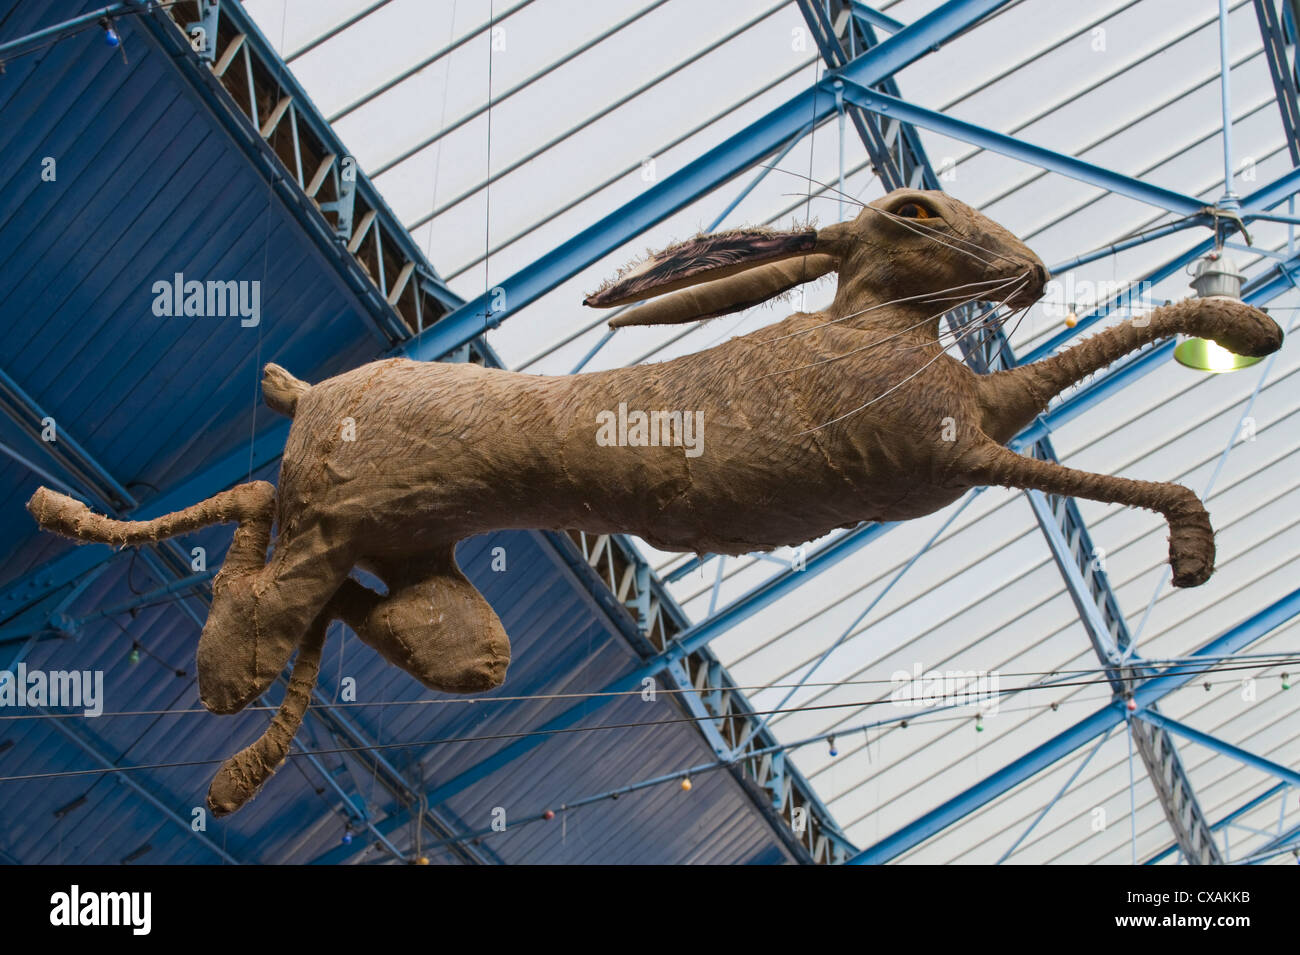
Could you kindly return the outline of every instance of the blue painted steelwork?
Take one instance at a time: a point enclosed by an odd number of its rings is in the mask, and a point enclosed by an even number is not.
[[[1012,448],[1019,450],[1032,444],[1052,431],[1118,393],[1122,388],[1159,367],[1171,359],[1176,343],[1175,339],[1167,339],[1145,348],[1116,365],[1051,408],[1047,413],[1016,436],[1010,444]],[[1249,282],[1243,288],[1243,300],[1260,307],[1292,286],[1289,273],[1300,269],[1300,255],[1296,255]]]
[[[838,109],[849,116],[868,154],[870,165],[886,188],[913,187],[935,188],[937,180],[915,130],[910,124],[894,121],[882,128],[874,117],[852,104],[843,104],[843,84],[832,79]],[[826,66],[832,70],[839,70],[862,52],[878,45],[879,39],[871,23],[859,16],[845,0],[795,0],[813,36]],[[869,86],[889,95],[901,95],[892,74]],[[840,142],[842,153],[844,138],[841,131]]]
[[[237,865],[241,864],[239,859],[217,844],[205,832],[192,830],[192,819],[186,819],[170,808],[178,802],[173,795],[165,800],[138,782],[128,773],[115,774],[115,779],[151,804],[160,815],[184,831],[186,837],[194,839],[224,862]],[[68,720],[41,709],[50,724],[107,771],[114,770],[115,764],[98,747],[70,726]]]
[[[1127,718],[1125,701],[1117,699],[973,786],[852,858],[849,864],[876,864],[890,861],[967,815],[992,801]],[[1300,614],[1300,589],[1296,589],[1200,648],[1190,658],[1213,658],[1238,652]],[[1149,706],[1180,687],[1196,679],[1201,672],[1190,664],[1168,667],[1134,688],[1133,697],[1139,708]]]
[[[1278,795],[1286,793],[1288,786],[1284,783],[1278,783],[1220,819],[1210,826],[1213,831],[1220,831],[1230,825],[1237,819]],[[1179,850],[1179,846],[1175,843],[1146,860],[1143,865],[1155,865]]]
[[[133,356],[137,359],[130,364],[118,363],[106,369],[104,356],[99,349],[101,341],[105,349],[116,343],[127,347],[123,359],[131,357],[139,345],[133,338],[137,336],[144,342],[160,337],[158,331],[152,329],[138,333],[134,329],[140,324],[135,316],[115,323],[111,322],[112,310],[103,308],[92,297],[86,299],[86,313],[95,317],[97,325],[88,325],[85,318],[80,325],[63,330],[55,330],[45,318],[45,313],[30,312],[30,324],[15,327],[12,322],[21,311],[8,310],[11,320],[10,331],[18,331],[31,336],[38,346],[53,347],[65,339],[59,336],[72,335],[79,348],[85,348],[93,365],[97,359],[104,375],[95,379],[96,387],[106,386],[100,407],[66,417],[91,430],[95,439],[86,438],[88,458],[96,459],[108,454],[114,462],[129,461],[119,470],[113,467],[104,467],[104,474],[118,473],[134,477],[142,473],[154,478],[158,472],[152,470],[144,472],[140,469],[154,467],[154,456],[170,449],[169,435],[178,432],[193,440],[185,445],[186,455],[182,466],[166,473],[195,475],[185,480],[185,487],[178,487],[175,480],[159,482],[165,489],[132,515],[138,517],[149,511],[165,511],[193,503],[224,486],[247,479],[251,472],[260,477],[263,464],[273,464],[283,443],[283,437],[288,427],[287,422],[279,422],[263,431],[251,456],[247,442],[249,421],[245,416],[249,394],[256,376],[239,374],[239,407],[233,416],[222,417],[217,411],[225,412],[225,404],[216,397],[217,387],[224,379],[234,377],[240,369],[246,367],[251,373],[252,355],[248,356],[249,366],[239,365],[242,354],[221,355],[221,361],[212,361],[217,355],[204,355],[195,348],[188,364],[182,362],[179,354],[167,363],[147,350]],[[481,569],[474,570],[472,556],[465,556],[466,550],[462,548],[462,560],[469,571],[475,575],[477,583],[501,611],[516,640],[516,653],[522,657],[512,672],[516,686],[527,692],[539,692],[549,687],[558,690],[566,688],[561,681],[569,673],[582,672],[586,675],[612,674],[624,668],[628,652],[626,643],[620,635],[616,641],[609,638],[618,635],[617,628],[606,631],[594,629],[596,624],[583,622],[582,613],[588,613],[587,604],[603,599],[592,587],[591,592],[573,586],[545,564],[527,560],[529,536],[511,536],[512,567],[516,567],[525,575],[513,577],[507,593],[501,593],[501,575],[489,575],[485,578]],[[321,361],[355,364],[359,353],[366,348],[361,323],[351,316],[363,313],[342,289],[342,284],[320,267],[322,261],[313,255],[299,256],[282,262],[272,255],[269,272],[264,275],[269,288],[283,288],[286,283],[286,273],[290,272],[305,285],[326,290],[343,314],[337,315],[331,311],[318,311],[305,306],[293,312],[294,321],[268,325],[265,341],[266,349],[260,358],[283,360],[284,350],[290,346],[284,335],[277,334],[278,330],[287,329],[301,334],[301,340],[309,347],[297,349],[298,360],[292,364],[306,377],[318,377],[323,368]],[[186,111],[190,106],[188,94],[183,94],[169,109],[177,115],[175,140],[178,151],[182,145],[193,149],[195,144],[205,144],[208,148],[197,157],[206,167],[220,171],[221,179],[212,183],[214,190],[225,184],[221,201],[198,207],[204,215],[211,209],[213,215],[224,216],[226,221],[245,222],[251,217],[258,226],[250,230],[250,240],[254,245],[257,263],[262,263],[261,243],[264,232],[259,215],[264,209],[275,228],[268,233],[278,247],[296,251],[309,245],[294,234],[277,231],[279,202],[269,202],[275,196],[268,191],[265,181],[258,185],[255,177],[242,169],[241,161],[232,160],[231,156],[239,156],[234,150],[228,148],[223,135],[207,117],[193,117]],[[748,859],[760,857],[770,858],[774,851],[781,860],[793,857],[775,842],[768,821],[754,811],[746,795],[730,781],[724,788],[708,794],[700,790],[690,801],[682,801],[683,809],[666,814],[668,828],[681,833],[706,831],[703,844],[693,838],[689,847],[692,852],[701,849],[710,857],[718,859]],[[49,661],[55,653],[75,653],[78,665],[86,665],[107,671],[110,680],[123,681],[128,673],[143,673],[143,669],[130,671],[125,658],[130,639],[137,639],[151,651],[137,666],[144,668],[155,667],[154,654],[161,660],[168,658],[167,663],[188,659],[192,654],[193,640],[196,630],[187,619],[171,613],[158,611],[142,615],[132,626],[125,647],[114,624],[101,615],[93,627],[89,627],[85,639],[75,645],[71,642],[49,641],[39,647],[43,661]],[[48,573],[32,575],[23,601],[13,600],[4,602],[2,615],[13,623],[22,623],[37,617],[47,617],[50,611],[65,612],[70,597],[84,592],[88,606],[107,608],[102,614],[121,607],[121,598],[127,595],[128,561],[110,564],[102,559],[110,553],[107,547],[88,547],[71,550],[77,558],[57,564],[62,580],[56,583]],[[297,774],[286,768],[271,785],[277,790],[275,798],[256,801],[238,817],[220,823],[236,836],[231,841],[231,856],[249,858],[278,858],[274,853],[295,851],[293,847],[306,841],[318,844],[322,834],[328,839],[328,833],[304,833],[300,825],[301,819],[318,817],[320,795],[296,782]],[[124,40],[131,52],[131,63],[134,70],[143,71],[138,74],[111,72],[107,79],[99,78],[104,89],[119,94],[110,100],[106,109],[93,97],[81,103],[74,94],[65,105],[70,109],[75,103],[78,107],[73,115],[79,117],[115,117],[122,113],[129,113],[132,103],[130,82],[136,78],[146,81],[145,89],[154,88],[159,96],[159,112],[168,109],[168,102],[164,94],[177,88],[172,69],[149,42],[138,47],[141,37],[148,39],[145,28],[132,26],[124,30]],[[644,761],[652,749],[668,756],[675,754],[681,759],[696,759],[704,743],[691,725],[684,725],[677,729],[672,728],[656,736],[654,748],[635,742],[610,750],[602,763],[575,770],[574,778],[578,785],[589,785],[578,777],[585,774],[600,788],[604,788],[621,778],[627,778],[626,761],[631,760]],[[159,366],[185,370],[183,374],[169,374],[157,376],[160,385],[170,382],[173,386],[170,390],[160,388],[157,400],[135,409],[133,424],[139,433],[149,434],[157,448],[143,450],[132,458],[120,454],[121,435],[134,433],[129,428],[113,427],[111,418],[106,419],[104,409],[112,409],[122,404],[124,389],[138,384],[138,369]],[[265,720],[263,714],[251,713],[226,720],[201,721],[196,719],[192,728],[183,728],[187,754],[198,759],[229,754],[230,741],[251,731],[254,736],[260,729],[257,722]],[[4,102],[21,84],[28,74],[44,63],[59,76],[78,78],[85,74],[89,80],[94,70],[78,69],[77,59],[86,52],[69,44],[54,47],[44,60],[33,59],[22,61],[23,71],[11,68],[0,88],[0,105],[12,110],[12,102]],[[379,661],[368,650],[358,655],[349,652],[346,672],[357,675],[359,682],[366,687],[379,688],[390,682],[407,695],[423,695],[423,691],[404,675]],[[131,220],[139,216],[146,221],[151,209],[141,216],[141,212],[152,193],[142,190],[123,196],[111,196],[112,201],[99,203],[103,208],[86,211],[86,216],[103,211],[108,218],[87,222],[85,232],[98,234],[101,241],[108,243],[115,234],[105,230],[105,224]],[[131,730],[129,724],[117,720],[104,723],[104,753],[118,753],[133,752],[133,759],[149,762],[151,754],[161,753],[168,734],[156,734],[141,745],[138,740],[139,733]],[[36,822],[37,815],[33,815],[30,823],[18,818],[8,818],[6,829],[6,853],[19,858],[40,858],[40,846],[53,844],[48,838],[44,838],[39,828],[49,824]],[[53,734],[44,729],[40,735],[32,727],[45,724],[38,720],[26,725],[16,724],[13,731],[21,743],[29,743],[28,754],[39,753],[41,759],[51,761],[61,769],[78,757],[69,755],[70,748],[51,738]],[[192,260],[193,271],[200,273],[221,267],[222,256],[229,250],[229,237],[222,235],[221,227],[207,229],[203,214],[179,218],[197,233],[213,236],[213,245]],[[427,707],[403,711],[400,707],[389,711],[405,716],[401,722],[417,739],[444,735],[473,736],[471,728],[462,721],[452,721],[457,727],[444,731],[430,729],[431,718],[439,711]],[[14,540],[32,547],[32,553],[48,552],[54,539],[37,535],[27,515],[17,509],[4,517],[6,530],[12,525],[20,531]],[[205,406],[214,409],[213,420],[207,428],[199,428],[196,433],[185,427],[186,419],[176,406],[185,400],[185,389],[191,389],[202,397]],[[83,136],[84,141],[106,144],[103,155],[130,155],[132,148],[148,148],[137,135],[113,137],[93,128]],[[179,793],[180,805],[202,805],[202,788],[206,786],[206,772],[197,770],[177,777],[183,780],[185,792]],[[363,710],[357,721],[372,743],[367,743],[359,736],[349,737],[358,741],[355,746],[372,745],[377,738],[387,742],[393,738],[387,732],[388,723],[367,718]],[[636,840],[626,841],[624,852],[647,852],[646,858],[667,859],[674,840],[659,837],[655,846]],[[183,861],[208,861],[199,848],[187,849],[181,840],[170,840],[167,846],[172,859]],[[18,799],[47,798],[46,790],[27,785],[22,793],[6,792],[5,804],[17,813]],[[17,162],[25,153],[11,149],[10,137],[18,127],[16,123],[0,128],[0,153],[6,153],[11,162]],[[656,606],[655,591],[643,589],[636,596],[639,605],[644,607],[643,618],[652,619],[663,609]],[[10,215],[29,190],[11,189],[0,200],[0,216]],[[214,564],[224,539],[220,529],[198,535],[196,540],[209,547]],[[60,391],[51,389],[49,381],[43,379],[38,386],[29,386],[30,393],[41,397],[42,403],[63,397]],[[212,434],[227,424],[237,426],[235,444],[221,443]],[[171,157],[164,152],[162,156],[154,155],[150,159],[163,181],[170,180],[170,168],[160,161],[169,161]],[[331,714],[324,707],[316,706],[309,713],[308,721],[327,725]],[[11,467],[5,476],[19,475],[21,481],[19,493],[30,493],[31,475]],[[14,252],[14,245],[7,240],[13,233],[7,230],[0,242],[0,259]],[[111,795],[122,791],[115,787],[100,787],[104,795],[91,802],[97,808],[103,798],[116,798],[120,804],[122,796]],[[237,845],[240,831],[259,833],[259,838],[241,847]],[[148,692],[152,682],[135,679],[130,684],[138,692]],[[40,209],[24,217],[23,222],[41,222]],[[46,101],[47,115],[58,117],[59,106]],[[236,209],[234,201],[248,194],[254,201]],[[410,718],[412,713],[428,714],[422,726]],[[61,195],[58,191],[51,189],[31,194],[40,197]],[[159,249],[170,249],[165,233],[157,239]],[[569,651],[563,663],[555,663],[560,647]],[[56,255],[43,261],[61,263],[68,260],[68,256]],[[408,792],[416,792],[417,779],[407,778]],[[170,706],[170,697],[176,693],[174,688],[157,705]],[[51,786],[67,788],[78,784],[74,778],[65,783],[56,783]],[[132,482],[125,485],[135,497],[143,496]],[[7,438],[13,427],[5,420],[0,426]],[[536,650],[530,650],[530,638],[536,639],[542,636],[548,637],[544,642],[538,639]],[[393,795],[398,806],[402,805],[407,796],[400,792]],[[606,591],[604,595],[613,601],[620,614],[626,615],[615,598]],[[574,628],[572,639],[556,639],[555,634],[568,635],[570,626]],[[126,808],[138,814],[140,810],[133,798]],[[719,672],[716,687],[725,686],[725,674]],[[12,566],[20,571],[30,565],[15,560]],[[101,853],[109,852],[110,839],[102,841]],[[117,815],[124,832],[130,832],[130,826]],[[298,302],[281,302],[280,307],[287,310]],[[403,841],[394,835],[391,840],[401,850]],[[72,391],[80,378],[74,378],[67,383]],[[116,71],[118,62],[115,56],[111,61],[112,71]],[[473,749],[467,748],[460,751],[468,756],[473,756]],[[165,580],[166,569],[158,566],[159,575]],[[265,412],[257,409],[258,419],[267,418]],[[705,697],[712,697],[716,688],[711,686]],[[53,412],[63,419],[62,409],[56,407]],[[196,255],[193,250],[185,249],[179,254]],[[490,784],[497,788],[503,783],[499,778]],[[594,648],[592,642],[594,634],[601,638]],[[445,707],[440,713],[450,715],[454,711]],[[646,577],[641,583],[651,583],[647,577],[638,571],[638,577]],[[347,736],[341,736],[342,745],[349,745]],[[143,825],[153,825],[153,819],[144,819]],[[38,129],[32,128],[31,136],[39,136]],[[108,268],[122,263],[106,262]],[[175,179],[183,184],[186,178],[179,176]],[[517,849],[511,860],[521,857]],[[371,344],[369,357],[376,357]],[[350,335],[352,342],[339,341]],[[366,766],[365,774],[368,778],[371,770]],[[135,576],[137,583],[141,570],[137,570]],[[679,847],[684,849],[688,845],[682,841]],[[13,288],[5,288],[6,292],[13,294]],[[22,143],[23,147],[34,148],[30,144]],[[245,380],[250,387],[249,391],[244,388]],[[535,612],[538,607],[544,608],[542,613]],[[617,662],[618,666],[611,666],[611,659]],[[137,779],[143,779],[145,774],[137,774]],[[6,118],[17,115],[6,112]],[[178,682],[174,686],[178,689],[183,685]],[[359,645],[353,640],[349,647]],[[164,21],[161,26],[172,28]],[[521,665],[527,660],[532,666]],[[213,144],[223,144],[218,148],[213,148]],[[239,172],[229,172],[240,166]],[[159,214],[168,211],[160,207]],[[40,12],[30,8],[33,15]],[[718,690],[719,695],[725,695],[725,691]],[[234,176],[233,185],[227,182]],[[577,767],[582,760],[574,760]],[[153,756],[154,760],[167,757]],[[69,613],[77,614],[74,607]],[[106,859],[116,859],[109,854]],[[57,264],[47,268],[59,268]],[[377,728],[385,733],[382,737]],[[384,774],[381,767],[381,782]],[[166,135],[166,129],[159,134]]]
[[[853,15],[867,24],[890,33],[896,33],[904,29],[904,24],[876,10],[867,4],[856,0],[851,1],[851,10]]]
[[[926,128],[945,136],[963,141],[1107,190],[1183,215],[1197,215],[1205,209],[1205,203],[1195,198],[1141,181],[1084,161],[924,108],[870,88],[844,75],[846,99],[871,112]]]
[[[1088,253],[1055,264],[1050,267],[1051,274],[1056,275],[1076,267],[1111,256],[1170,234],[1191,228],[1213,225],[1213,218],[1207,215],[1199,215],[1178,220],[1161,227],[1151,229],[1131,238],[1112,243]]]
[[[37,47],[44,41],[56,38],[104,19],[134,12],[130,3],[114,3],[33,31],[27,34],[7,40],[0,44],[0,62]]]
[[[1276,776],[1292,785],[1300,786],[1300,773],[1280,764],[1163,715],[1149,710],[1139,710],[1136,715],[1146,721],[1266,773]]]
[[[1028,364],[1052,354],[1068,341],[1094,326],[1126,300],[1127,292],[1123,291],[1105,303],[1094,308],[1086,315],[1081,316],[1074,327],[1061,330],[1019,358],[1018,364]],[[1300,191],[1300,169],[1293,169],[1272,182],[1241,199],[1243,220],[1250,222],[1254,213],[1267,211]],[[1214,248],[1212,237],[1197,244],[1148,274],[1142,281],[1153,284],[1172,276]]]
[[[566,242],[443,318],[401,349],[405,356],[422,360],[436,359],[497,325],[584,268],[770,154],[810,124],[816,125],[835,114],[832,80],[828,79],[787,101],[669,177],[651,187]],[[1003,5],[1008,0],[950,0],[845,66],[840,78],[871,85],[901,69]]]
[[[1016,840],[997,861],[996,865],[1001,865],[1010,857],[1057,803],[1066,793],[1110,736],[1114,726],[1102,734],[1093,747],[1086,755],[1059,790],[1034,818],[1029,825]]]
[[[1279,852],[1290,848],[1300,841],[1300,823],[1287,831],[1279,835],[1252,853],[1247,859],[1243,860],[1246,864],[1253,864],[1263,861]]]
[[[1265,56],[1274,87],[1289,151],[1293,166],[1300,166],[1300,106],[1298,102],[1296,76],[1289,59],[1288,48],[1295,40],[1289,27],[1289,7],[1286,16],[1279,18],[1275,0],[1253,0],[1264,45]]]

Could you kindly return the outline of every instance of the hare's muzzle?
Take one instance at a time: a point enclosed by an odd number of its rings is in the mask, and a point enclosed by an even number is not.
[[[1007,305],[1013,308],[1025,308],[1035,303],[1043,296],[1046,285],[1050,278],[1047,268],[1040,262],[1029,264],[1027,279],[1023,287],[1012,297],[1007,301]]]

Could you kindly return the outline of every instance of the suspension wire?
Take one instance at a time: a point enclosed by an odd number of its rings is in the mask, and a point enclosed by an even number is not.
[[[668,725],[713,722],[726,717],[711,714],[703,717],[682,717],[659,720],[637,721],[555,729],[493,734],[470,737],[450,737],[326,749],[292,751],[286,756],[319,756],[468,743],[487,742],[576,734],[618,729],[638,729]],[[105,773],[196,767],[223,763],[225,758],[217,758],[84,770],[73,770],[0,776],[0,782],[8,782],[95,775]],[[759,716],[780,712],[806,712],[888,705],[933,707],[926,696],[898,699],[892,698],[786,708],[781,711],[773,710],[753,711],[747,715]],[[1027,691],[1076,687],[1108,687],[1109,679],[1103,676],[1095,680],[1063,681],[1047,681],[980,694],[986,699],[1014,696]],[[982,701],[969,692],[950,694],[963,700],[936,709],[946,709],[977,705]],[[1208,668],[1181,674],[1218,673],[1259,668],[1256,664],[1247,666]],[[882,721],[878,724],[925,722],[899,717]],[[1115,693],[1109,692],[1094,699],[1120,700]],[[1236,679],[1221,681],[1206,681],[1208,685],[1237,683]],[[825,735],[847,735],[852,732],[843,729]],[[1166,670],[1149,679],[1170,675]],[[79,714],[50,714],[54,716],[79,716]],[[1064,702],[1082,702],[1077,700],[1058,701],[1058,707]],[[1188,684],[1174,689],[1186,689]]]
[[[1139,659],[1142,665],[1166,667],[1152,676],[1165,676],[1222,672],[1239,669],[1269,669],[1280,665],[1300,664],[1300,650],[1274,653],[1245,655],[1230,654],[1199,657]],[[419,699],[340,702],[327,704],[331,708],[348,708],[457,705],[462,706],[481,706],[494,703],[548,702],[641,696],[643,689],[621,691],[602,691],[469,697],[444,697]],[[807,688],[830,688],[898,684],[901,680],[876,678],[837,681],[736,685],[725,686],[727,691],[766,691]],[[1040,678],[1040,685],[1059,686],[1084,684],[1050,680],[1056,677],[1107,674],[1108,668],[1099,666],[1041,671],[988,672],[988,676]],[[204,706],[180,709],[157,709],[103,712],[96,718],[171,715],[210,714]],[[0,722],[56,718],[82,718],[79,712],[65,713],[0,715]],[[670,696],[701,693],[697,688],[655,688],[655,695]],[[277,711],[280,706],[264,705],[249,705],[239,712]],[[1204,665],[1211,661],[1250,662],[1238,667],[1209,667]],[[173,668],[167,661],[154,657],[160,663],[180,676],[189,676],[188,671]],[[925,670],[921,679],[958,671],[954,667],[953,671]],[[0,687],[4,686],[6,671],[0,670]],[[965,676],[970,670],[959,670]]]

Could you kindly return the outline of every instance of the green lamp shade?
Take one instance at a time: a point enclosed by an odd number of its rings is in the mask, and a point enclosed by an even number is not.
[[[1220,373],[1233,371],[1248,367],[1261,361],[1261,357],[1247,357],[1234,354],[1212,341],[1200,338],[1186,338],[1177,345],[1174,352],[1174,359],[1186,367],[1212,373]]]

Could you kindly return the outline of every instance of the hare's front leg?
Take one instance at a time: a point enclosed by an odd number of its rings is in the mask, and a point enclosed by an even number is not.
[[[1238,300],[1225,298],[1189,299],[1153,310],[1150,314],[1111,327],[1073,347],[1037,362],[979,378],[979,395],[983,413],[982,430],[1000,444],[1010,439],[1043,411],[1057,394],[1129,353],[1152,342],[1182,334],[1210,339],[1237,355],[1260,356],[1279,350],[1284,336],[1279,326],[1261,311]]]
[[[1203,584],[1213,572],[1215,554],[1214,533],[1203,505],[1192,491],[1178,484],[1138,481],[1075,470],[1056,463],[1023,456],[989,440],[967,452],[962,459],[963,475],[973,484],[997,485],[1021,489],[1033,489],[1056,495],[1078,497],[1152,510],[1164,516],[1170,527],[1169,552],[1175,586],[1188,587]]]
[[[284,700],[264,733],[254,742],[224,762],[209,787],[207,804],[215,816],[224,816],[238,810],[254,796],[283,763],[306,713],[318,675],[329,619],[323,612],[316,619],[305,634],[292,669]]]

